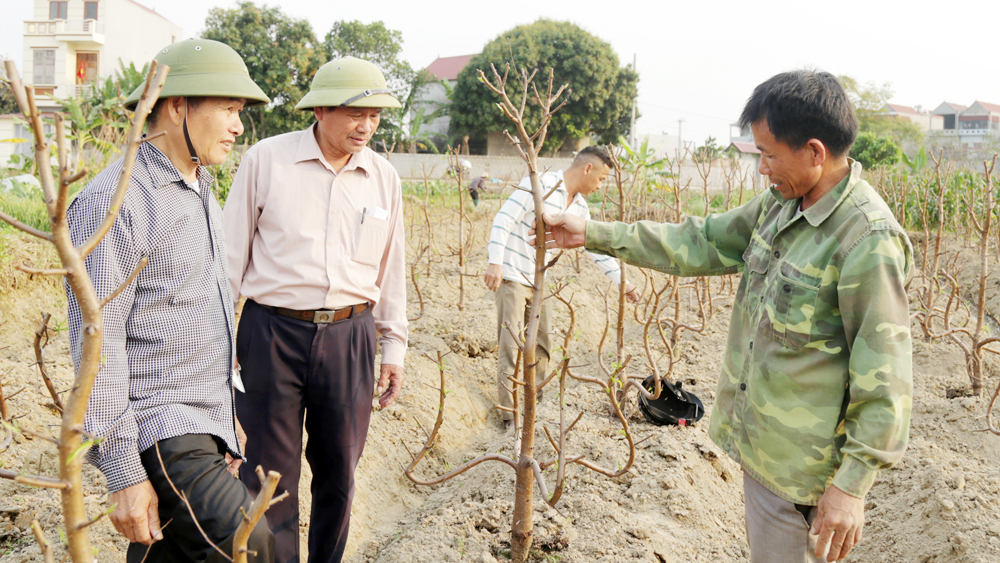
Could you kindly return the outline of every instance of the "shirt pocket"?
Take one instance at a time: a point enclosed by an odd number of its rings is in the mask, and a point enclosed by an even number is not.
[[[821,282],[820,278],[803,273],[792,264],[787,262],[781,264],[776,281],[774,335],[776,340],[791,349],[800,349],[818,337],[817,330],[818,326],[817,319]]]
[[[760,301],[766,286],[766,280],[771,258],[771,248],[758,239],[752,239],[751,244],[743,254],[743,259],[746,266],[735,301],[742,304],[749,309],[754,309],[756,304]]]
[[[388,236],[389,224],[387,220],[377,218],[362,211],[358,213],[358,224],[356,230],[356,244],[352,260],[361,264],[377,268],[382,260]]]

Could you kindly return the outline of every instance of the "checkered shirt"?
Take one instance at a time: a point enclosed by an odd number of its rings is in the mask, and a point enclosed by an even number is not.
[[[240,454],[235,432],[231,367],[234,361],[234,312],[228,278],[221,210],[210,189],[213,177],[203,166],[198,169],[200,193],[188,186],[168,158],[150,143],[141,144],[119,215],[105,238],[86,259],[86,267],[100,299],[109,295],[126,280],[144,255],[150,262],[120,294],[103,308],[102,366],[94,384],[84,428],[104,439],[86,455],[106,476],[110,493],[148,480],[139,455],[156,441],[187,434],[211,434],[224,440],[230,453]],[[96,176],[72,202],[67,213],[73,243],[78,246],[95,231],[109,208],[123,164],[121,159]],[[71,350],[75,366],[80,364],[82,319],[78,303],[67,285]]]

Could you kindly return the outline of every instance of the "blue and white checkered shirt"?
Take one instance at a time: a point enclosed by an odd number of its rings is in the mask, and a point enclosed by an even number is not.
[[[534,280],[535,258],[535,249],[527,244],[529,230],[535,220],[533,195],[523,190],[515,190],[498,212],[493,222],[488,249],[488,260],[490,264],[503,264],[503,280],[530,286],[529,280]],[[585,198],[579,193],[568,206],[569,193],[563,182],[563,171],[543,173],[540,178],[543,194],[547,194],[558,183],[558,189],[544,202],[545,212],[554,215],[565,213],[586,219],[590,218],[589,206]],[[620,281],[621,272],[616,258],[587,252],[602,272],[617,285]],[[530,177],[525,177],[520,183],[521,188],[531,190]],[[556,255],[554,250],[546,250],[546,260],[550,262]]]
[[[86,456],[107,478],[110,493],[148,480],[139,455],[156,441],[187,434],[211,434],[224,440],[230,453],[240,454],[235,432],[231,371],[234,361],[234,313],[227,271],[222,212],[211,191],[212,175],[204,168],[197,169],[200,193],[187,184],[168,158],[150,143],[141,144],[119,215],[105,238],[85,260],[99,299],[109,295],[126,280],[144,255],[149,264],[103,311],[102,367],[95,381],[86,416],[85,429],[105,439]],[[122,167],[121,159],[96,176],[72,202],[67,213],[73,243],[78,246],[95,231],[109,208]],[[67,285],[71,350],[75,366],[80,366],[82,312]]]

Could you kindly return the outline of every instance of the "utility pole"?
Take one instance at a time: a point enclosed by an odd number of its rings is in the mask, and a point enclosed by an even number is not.
[[[682,130],[682,122],[685,120],[682,118],[678,118],[678,135],[677,160],[680,161],[683,157],[684,151],[683,153]]]
[[[636,147],[636,134],[635,127],[636,113],[636,109],[637,99],[634,99],[631,113],[630,128],[630,145],[634,151]],[[637,72],[636,68],[637,60],[637,55],[638,54],[634,53],[633,64],[633,71]]]

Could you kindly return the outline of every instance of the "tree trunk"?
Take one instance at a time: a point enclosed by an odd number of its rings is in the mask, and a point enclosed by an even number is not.
[[[524,347],[523,372],[523,421],[521,429],[521,447],[517,461],[515,498],[511,534],[511,553],[513,563],[523,563],[527,558],[532,544],[533,524],[533,498],[534,476],[532,465],[534,433],[536,413],[536,372],[537,356],[536,351],[545,276],[545,255],[544,236],[536,236],[535,272]],[[544,208],[536,154],[529,154],[529,176],[533,194],[537,231],[544,232],[542,214],[536,211]]]

